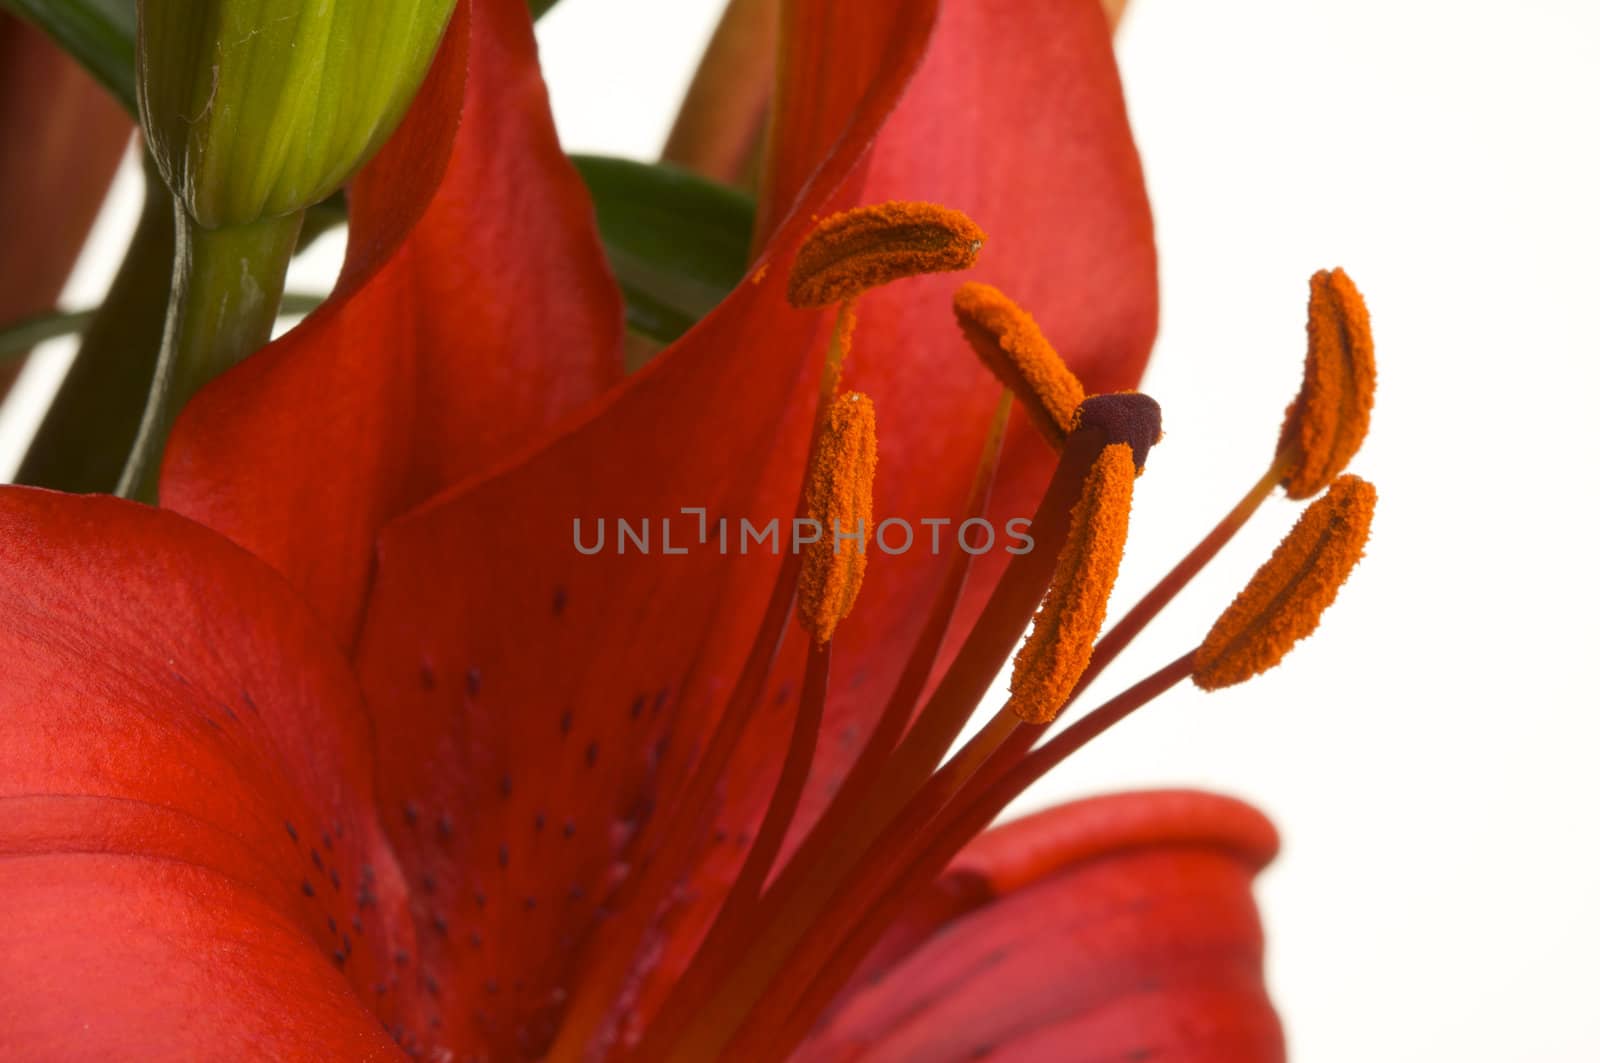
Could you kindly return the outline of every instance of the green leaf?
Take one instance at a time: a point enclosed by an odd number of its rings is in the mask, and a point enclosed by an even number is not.
[[[135,0],[0,0],[0,7],[34,24],[51,36],[66,52],[74,57],[133,114],[137,115],[134,66],[136,21]]]
[[[671,166],[640,163],[622,159],[582,155],[571,158],[593,197],[602,242],[626,299],[629,327],[659,341],[670,342],[688,330],[738,284],[746,270],[754,223],[754,200],[740,192]]]
[[[533,18],[536,20],[543,17],[549,10],[555,6],[558,0],[529,0],[529,5]]]
[[[0,364],[19,358],[41,344],[60,337],[78,334],[87,326],[97,311],[93,309],[66,312],[58,311],[37,315],[0,327]],[[279,310],[279,316],[293,316],[309,314],[327,298],[321,295],[289,293],[284,295]]]

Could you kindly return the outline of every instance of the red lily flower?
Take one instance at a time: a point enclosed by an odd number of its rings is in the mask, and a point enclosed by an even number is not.
[[[812,436],[824,321],[787,303],[781,280],[816,219],[861,203],[911,198],[961,206],[984,223],[992,249],[980,274],[1026,303],[1093,392],[1132,387],[1147,355],[1155,314],[1152,230],[1097,0],[1031,0],[998,19],[976,0],[910,0],[864,7],[806,0],[788,6],[760,253],[741,286],[685,339],[623,382],[620,308],[577,180],[554,140],[522,0],[464,0],[408,122],[353,186],[351,252],[335,297],[307,322],[204,390],[179,421],[162,477],[164,511],[13,489],[0,493],[0,787],[4,787],[0,1026],[25,1055],[335,1058],[603,1057],[694,1046],[698,1019],[673,986],[719,983],[713,923],[771,806],[798,801],[791,840],[818,821],[902,680],[980,693],[1032,614],[1053,561],[1006,570],[1003,552],[974,561],[956,597],[943,593],[950,561],[922,548],[876,566],[832,653],[833,686],[810,771],[774,784],[814,676],[804,638],[790,637],[752,690],[788,620],[781,562],[769,556],[578,554],[572,518],[787,514],[799,496]],[[1204,1059],[1278,1059],[1282,1038],[1260,982],[1261,941],[1248,884],[1276,847],[1271,827],[1241,804],[1196,793],[1158,793],[1077,804],[994,831],[964,851],[938,879],[896,899],[898,918],[859,968],[826,969],[801,1002],[772,997],[717,1045],[731,1058],[785,1053],[809,1033],[801,1058],[1134,1058],[1166,1050]],[[863,298],[846,378],[881,409],[877,506],[909,521],[963,514],[1000,390],[950,327],[947,278],[905,280]],[[1060,459],[1020,417],[1007,435],[985,513],[1004,518],[1034,512]],[[737,708],[749,723],[706,789],[704,766]],[[779,875],[820,857],[786,844]]]

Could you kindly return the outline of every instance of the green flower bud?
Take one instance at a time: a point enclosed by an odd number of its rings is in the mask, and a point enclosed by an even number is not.
[[[214,229],[295,213],[333,194],[377,150],[399,122],[425,75],[454,7],[453,0],[140,0],[138,44],[139,104],[148,142],[166,181],[199,225]]]

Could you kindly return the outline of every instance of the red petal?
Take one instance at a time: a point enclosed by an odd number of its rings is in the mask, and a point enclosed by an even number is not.
[[[665,557],[657,520],[676,517],[675,547],[688,545],[695,519],[678,511],[691,505],[734,522],[792,515],[810,431],[819,315],[794,311],[784,297],[784,278],[769,275],[764,261],[720,307],[677,345],[630,379],[600,415],[534,452],[508,471],[442,499],[392,525],[385,532],[369,613],[357,656],[369,702],[379,707],[380,798],[413,881],[429,875],[437,884],[433,904],[449,934],[424,935],[424,955],[460,973],[454,982],[482,985],[513,956],[556,956],[561,961],[530,976],[525,995],[503,1003],[536,1050],[550,1034],[582,965],[572,947],[595,925],[642,820],[675,797],[687,766],[705,741],[747,650],[774,576],[774,558],[729,559],[708,548]],[[908,75],[916,50],[881,57],[882,74],[794,220],[768,247],[772,273],[785,269],[816,215],[855,202],[855,168]],[[581,556],[574,545],[574,517],[583,519],[587,541],[596,520],[651,520],[654,552]],[[401,830],[407,807],[417,808],[422,830]],[[482,931],[481,949],[463,943],[463,926]],[[448,874],[465,860],[476,880]]]
[[[187,409],[170,446],[161,487],[163,503],[223,532],[284,572],[342,637],[353,638],[368,580],[376,532],[388,519],[539,437],[621,377],[621,304],[598,242],[587,192],[561,151],[548,110],[525,4],[517,0],[463,1],[430,77],[401,130],[352,188],[351,247],[337,297],[306,323],[209,386]]]
[[[5,247],[0,250],[0,325],[51,309],[76,260],[120,161],[126,153],[131,127],[127,114],[89,76],[36,29],[0,11],[0,138],[7,147],[0,155],[0,203],[4,204]],[[0,397],[8,389],[21,363],[0,364]]]
[[[795,210],[817,172],[837,150],[862,101],[880,91],[886,57],[895,56],[914,67],[921,63],[940,5],[939,0],[891,0],[870,5],[842,4],[834,0],[800,0],[782,5],[778,90],[774,97],[769,155],[765,163],[757,243],[760,247]]]
[[[411,980],[378,998],[372,987],[389,977],[395,951],[411,947],[403,883],[373,815],[366,717],[344,658],[275,573],[219,537],[176,516],[124,502],[7,488],[0,495],[0,777],[0,973],[0,1026],[10,1055],[25,1058],[372,1058],[393,1048],[380,1023],[404,1014]]]
[[[120,852],[9,858],[0,863],[0,892],[8,913],[0,929],[0,1024],[12,1059],[310,1059],[359,1061],[407,1058],[357,998],[341,975],[281,911],[223,873]]]
[[[1139,158],[1129,128],[1107,20],[1098,0],[1023,0],[998,19],[982,0],[943,0],[919,71],[874,146],[863,202],[921,198],[956,207],[970,214],[990,235],[975,275],[1003,289],[1032,313],[1091,393],[1132,388],[1141,375],[1155,332],[1157,300],[1153,229]],[[790,214],[795,197],[828,154],[870,84],[882,55],[916,47],[930,13],[930,4],[876,5],[873,19],[836,0],[800,0],[787,6],[772,152],[767,173],[762,216],[777,221]],[[863,380],[912,378],[914,396],[932,390],[960,395],[966,388],[928,388],[948,362],[964,383],[984,376],[951,325],[949,277],[894,285],[865,299],[857,358],[884,362]],[[912,338],[927,341],[933,350],[907,344]]]
[[[1284,1059],[1283,1036],[1262,984],[1262,935],[1250,894],[1250,881],[1276,850],[1276,835],[1258,813],[1232,800],[1190,791],[1115,796],[1070,804],[990,832],[959,858],[948,874],[964,879],[969,897],[982,885],[993,896],[927,934],[920,946],[881,950],[796,1058],[800,1060],[914,1059],[931,1062],[976,1058],[1084,1060],[1167,1057],[1245,1063]]]
[[[1129,131],[1107,24],[1098,0],[1029,0],[1009,6],[1003,19],[978,0],[946,0],[924,65],[874,148],[864,199],[923,198],[962,208],[990,234],[972,277],[996,285],[1027,307],[1092,393],[1136,387],[1154,336],[1157,304],[1154,242],[1139,160]],[[959,521],[999,389],[953,327],[950,299],[960,278],[935,276],[893,285],[864,297],[846,383],[872,397],[879,412],[880,457],[875,504],[878,513],[907,520],[918,530],[916,547],[900,557],[879,557],[836,644],[835,675],[861,675],[862,683],[842,689],[832,705],[819,766],[819,788],[834,780],[848,764],[893,684],[940,579],[944,558],[933,556],[925,519]],[[1005,522],[1032,514],[1055,459],[1035,430],[1015,416],[987,516],[997,545],[976,560],[938,670],[943,671],[1007,562]],[[955,528],[946,526],[941,550],[949,552]]]
[[[784,213],[786,197],[806,185],[802,170],[829,156],[829,143],[874,77],[863,57],[875,48],[921,65],[874,145],[858,202],[922,198],[962,208],[990,235],[974,274],[1003,288],[1027,305],[1088,385],[1106,391],[1134,386],[1148,354],[1156,317],[1155,259],[1151,220],[1104,15],[1096,0],[1029,0],[1008,7],[1004,19],[978,0],[945,0],[926,47],[898,29],[925,23],[932,7],[912,13],[873,6],[888,22],[864,20],[858,6],[810,0],[792,5],[786,33],[768,214]],[[961,279],[942,275],[902,281],[864,296],[845,383],[872,396],[879,416],[880,457],[875,485],[875,513],[911,522],[918,545],[900,557],[877,554],[851,617],[839,628],[828,717],[800,825],[808,825],[848,768],[890,693],[941,578],[956,529],[945,526],[937,558],[924,519],[959,521],[1000,388],[965,345],[953,321],[949,298]],[[997,540],[972,571],[936,677],[965,636],[1007,561],[1005,522],[1033,513],[1055,458],[1025,419],[1016,417],[987,515]],[[767,731],[747,742],[748,764],[771,765],[788,734],[787,718],[774,711]],[[706,868],[695,889],[710,910],[737,861],[727,859]],[[791,644],[769,693],[794,687],[804,646]],[[685,930],[680,952],[661,965],[653,992],[663,991],[696,935]],[[742,814],[760,815],[759,784]],[[744,829],[736,810],[723,823],[732,834]],[[816,208],[803,204],[791,216],[808,218]]]
[[[504,474],[454,495],[388,529],[360,657],[363,683],[385,715],[380,725],[382,796],[391,823],[409,805],[457,825],[448,844],[425,830],[402,844],[402,858],[416,874],[440,875],[463,851],[481,868],[505,845],[515,873],[508,879],[484,876],[509,895],[584,894],[580,906],[532,918],[505,947],[525,953],[547,953],[586,927],[644,812],[668,804],[742,662],[771,577],[769,564],[709,557],[624,556],[577,557],[572,520],[676,517],[681,505],[758,521],[791,512],[809,423],[815,315],[796,314],[781,299],[782,279],[759,270],[698,329],[629,384],[599,416]],[[971,206],[973,196],[1007,210],[1007,173],[939,157],[969,119],[991,129],[1044,99],[1077,110],[1031,164],[1080,168],[1084,197],[1132,215],[1095,223],[1022,183],[1040,218],[1004,222],[1019,252],[1010,269],[1044,289],[1042,262],[1077,261],[1052,244],[1045,258],[1038,223],[1068,218],[1092,233],[1132,231],[1128,247],[1100,241],[1123,259],[1149,265],[1148,220],[1101,13],[1078,5],[1029,5],[1013,28],[953,7],[915,86],[934,78],[917,109],[892,113],[879,140],[891,162],[871,164],[880,187],[904,177],[906,187],[862,193],[853,171],[927,45],[913,30],[929,26],[930,2],[853,14],[849,40],[831,51],[822,100],[853,85],[848,109],[815,116],[822,137],[840,135],[763,257],[781,272],[815,217],[865,199],[918,195]],[[887,446],[884,511],[907,516],[956,513],[998,387],[981,379],[943,304],[955,282],[944,279],[902,285],[867,297],[878,361],[858,353],[854,372],[897,403],[898,440]],[[927,589],[929,560],[906,557],[876,565],[878,603],[844,629],[853,665],[842,670],[847,699],[825,756],[840,756],[839,734],[876,715]],[[725,843],[684,893],[684,918],[657,955],[636,1013],[646,1014],[680,966],[736,864],[737,850]],[[728,789],[723,825],[733,843],[759,813],[762,784],[788,729],[777,712]],[[990,40],[1015,73],[979,87],[969,72],[972,42]],[[450,926],[474,915],[476,885],[440,881],[438,906]],[[439,940],[439,962],[488,969],[496,960]],[[1147,335],[1130,342],[1101,316],[1072,334],[1087,336],[1098,326],[1141,356]],[[939,145],[909,156],[936,111],[946,122]],[[572,990],[565,971],[548,971],[537,984],[557,1002]],[[1013,46],[1032,31],[1044,35],[1039,69]],[[1027,145],[995,150],[1000,164],[1011,167]],[[494,803],[500,779],[511,780],[511,799]],[[1016,475],[1017,496],[1034,487],[1028,476]],[[570,840],[551,833],[571,819]],[[1153,304],[1153,286],[1132,282]]]

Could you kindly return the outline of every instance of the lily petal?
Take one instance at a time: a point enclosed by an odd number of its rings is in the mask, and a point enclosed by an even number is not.
[[[480,920],[474,884],[441,879],[465,854],[493,882],[493,854],[506,850],[529,897],[581,896],[581,904],[526,921],[508,946],[539,954],[599,923],[606,888],[625,872],[642,814],[670,805],[743,660],[771,582],[771,559],[730,559],[703,549],[683,558],[649,554],[578,556],[573,520],[678,518],[680,506],[704,507],[709,519],[786,517],[792,510],[811,420],[818,321],[787,307],[767,268],[783,270],[816,217],[868,199],[920,195],[1003,214],[1018,251],[1010,273],[1047,292],[1046,269],[1073,258],[1044,235],[1050,224],[1078,224],[1108,253],[1104,268],[1140,299],[1077,330],[1116,354],[1117,373],[1131,381],[1145,357],[1154,302],[1148,214],[1123,112],[1104,16],[1092,0],[1025,4],[1016,20],[983,18],[971,3],[905,2],[816,23],[851,30],[827,63],[827,84],[788,86],[778,98],[791,112],[812,87],[829,106],[791,120],[819,134],[810,174],[748,279],[706,321],[625,385],[595,416],[500,473],[443,497],[388,528],[358,658],[363,684],[380,713],[380,801],[391,824],[416,807],[422,823],[450,820],[449,841],[425,829],[397,835],[410,873],[436,877],[445,920]],[[874,354],[857,345],[852,378],[896,401],[900,438],[884,448],[899,463],[885,512],[947,516],[960,505],[998,390],[969,355],[949,316],[949,279],[908,282],[869,296]],[[824,759],[837,768],[854,749],[839,737],[870,723],[907,652],[918,606],[931,593],[938,559],[905,557],[877,567],[865,593],[879,595],[875,615],[853,617],[840,634],[850,654]],[[636,1014],[646,1014],[686,958],[739,861],[738,840],[759,815],[774,746],[788,737],[782,711],[767,714],[726,794],[702,872],[684,887],[672,927],[640,973]],[[948,128],[927,138],[936,113],[972,122],[977,143],[1037,105],[1040,92],[1059,113],[1059,128],[1018,123],[1045,138],[1036,158],[1026,141],[993,149],[1003,167],[1025,159],[1051,176],[1017,182],[1037,217],[1008,214],[1017,192],[984,159],[940,157],[965,139]],[[1011,479],[1013,500],[1041,487],[1050,454],[1023,436]],[[575,971],[544,972],[535,993],[557,1017]],[[513,796],[483,822],[462,826],[465,810],[486,807],[502,779]],[[1009,58],[989,71],[995,85],[974,82],[970,48]],[[493,964],[440,939],[438,963]],[[1099,224],[1078,217],[1093,204],[1118,216]],[[997,565],[975,580],[975,596],[994,584]],[[1019,43],[1045,40],[1037,66]],[[786,684],[779,679],[768,692],[781,704]],[[610,947],[602,927],[590,950]]]
[[[981,0],[945,0],[910,12],[874,7],[887,23],[862,17],[860,7],[831,0],[802,0],[789,6],[764,217],[811,218],[816,208],[788,199],[816,186],[803,170],[830,157],[830,141],[873,82],[868,56],[899,55],[918,69],[872,147],[858,202],[921,198],[963,208],[990,233],[975,273],[1021,299],[1094,391],[1131,388],[1141,375],[1154,333],[1157,303],[1153,230],[1138,155],[1129,130],[1105,15],[1095,0],[1027,0],[1008,7],[1003,19]],[[862,297],[844,385],[872,396],[880,417],[875,511],[912,523],[917,539],[909,552],[875,561],[852,614],[835,639],[833,688],[812,776],[790,844],[815,818],[850,766],[900,674],[955,544],[955,525],[945,525],[938,557],[925,520],[959,521],[1000,388],[967,349],[951,317],[950,298],[959,280],[935,275],[896,283]],[[975,560],[933,678],[936,682],[970,629],[1010,556],[1003,548],[1006,521],[1033,514],[1056,457],[1024,418],[1014,418],[986,517],[998,536],[991,552]],[[805,646],[789,644],[768,693],[775,703],[742,751],[746,785],[729,784],[730,802],[719,824],[734,837],[762,812],[763,773],[790,732],[781,700],[798,686]],[[685,911],[673,946],[643,993],[651,1001],[666,992],[738,865],[738,852],[713,853],[687,893],[707,898],[699,912]],[[922,41],[897,29],[936,17],[931,36]]]
[[[796,1061],[1017,1059],[1090,1060],[1154,1058],[1177,1052],[1183,1059],[1270,1063],[1286,1058],[1282,1033],[1262,983],[1262,935],[1250,894],[1251,879],[1277,850],[1276,834],[1259,813],[1234,800],[1201,793],[1169,790],[1076,802],[993,830],[975,841],[952,866],[937,894],[967,898],[947,922],[892,931],[828,1017],[796,1056]]]
[[[400,131],[352,185],[350,251],[336,295],[306,322],[203,390],[182,416],[168,450],[161,486],[162,503],[226,534],[284,572],[343,639],[353,639],[367,585],[377,530],[391,518],[531,442],[621,377],[622,307],[598,239],[587,194],[557,143],[525,5],[517,0],[462,0],[431,73]]]
[[[0,923],[0,1019],[10,1055],[26,1058],[379,1058],[395,1054],[382,1024],[417,1013],[412,977],[391,985],[396,956],[413,948],[403,880],[373,815],[368,723],[344,657],[277,575],[221,537],[176,516],[115,500],[9,488],[0,492],[0,654],[7,663],[0,710],[0,879],[7,915]]]
[[[967,211],[990,235],[973,277],[1000,287],[1030,311],[1091,394],[1136,387],[1156,331],[1157,297],[1153,227],[1104,13],[1096,0],[1029,0],[1008,6],[1003,18],[982,0],[946,0],[920,72],[873,149],[864,198],[925,199]],[[880,413],[876,511],[911,522],[919,534],[912,550],[877,564],[836,644],[835,674],[850,677],[832,700],[808,807],[813,809],[853,758],[906,658],[956,542],[954,524],[943,528],[942,556],[935,557],[926,520],[959,521],[1000,389],[952,326],[953,278],[927,276],[864,297],[845,384],[872,396]],[[1033,513],[1056,458],[1024,417],[1013,422],[986,516],[999,541],[975,562],[934,677],[942,674],[1010,557],[1003,548],[1006,521]],[[813,90],[804,82],[788,91],[793,96]],[[789,63],[802,79],[807,68]]]
[[[797,211],[741,285],[695,329],[623,385],[600,412],[493,476],[458,489],[389,526],[382,537],[378,570],[357,657],[364,688],[378,715],[380,801],[412,880],[429,875],[449,935],[422,935],[425,954],[461,973],[451,983],[482,986],[511,954],[565,957],[532,977],[519,1000],[494,1003],[507,1039],[520,1022],[535,1050],[547,1040],[586,964],[607,948],[605,898],[634,859],[638,829],[651,814],[669,810],[739,674],[773,582],[778,561],[760,547],[748,558],[718,552],[715,521],[786,519],[794,512],[817,386],[819,316],[789,308],[780,278],[817,215],[858,202],[860,162],[914,68],[921,44],[878,56],[867,96]],[[652,523],[653,552],[579,554],[573,523],[620,518]],[[675,549],[694,547],[687,556],[666,556],[657,521],[677,520]],[[685,505],[705,508],[710,545],[693,543],[695,518],[679,512]],[[738,854],[707,823],[708,844],[728,855]],[[480,951],[462,936],[477,931],[486,944]],[[753,791],[742,782],[730,799],[746,800]],[[477,880],[447,873],[465,863]],[[583,957],[572,946],[597,933]],[[407,826],[407,808],[415,809],[420,829]]]

